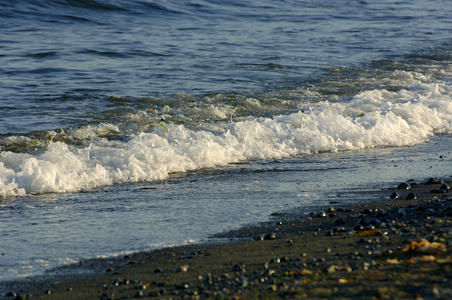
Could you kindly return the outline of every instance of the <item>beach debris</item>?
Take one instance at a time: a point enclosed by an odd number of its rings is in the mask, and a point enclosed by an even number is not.
[[[403,248],[402,247],[402,252],[407,253],[415,253],[420,254],[435,255],[439,254],[444,251],[446,251],[446,248],[444,244],[439,242],[430,242],[426,239],[422,239],[418,242],[414,241],[409,242],[411,243]]]
[[[305,268],[305,270],[304,268],[301,272],[302,275],[311,275],[313,272]]]
[[[343,284],[352,283],[355,281],[351,278],[349,279],[341,278],[339,280],[338,278],[338,283]]]
[[[381,230],[377,228],[373,228],[375,229],[371,229],[365,230],[358,235],[362,236],[368,236],[375,235],[381,233]]]
[[[424,255],[421,257],[410,258],[405,261],[406,263],[413,264],[417,262],[422,262],[424,263],[433,262],[437,260],[435,256],[433,255]]]
[[[400,264],[400,261],[396,258],[392,258],[394,259],[387,259],[386,262],[387,264],[394,265]]]

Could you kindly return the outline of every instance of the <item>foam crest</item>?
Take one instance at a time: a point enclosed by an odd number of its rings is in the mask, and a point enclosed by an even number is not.
[[[9,152],[0,152],[0,196],[5,197],[32,194],[79,191],[112,184],[158,180],[168,178],[168,174],[222,166],[235,162],[247,160],[281,158],[298,155],[330,151],[352,150],[377,147],[410,146],[424,142],[432,135],[452,131],[452,87],[446,82],[422,83],[413,76],[396,74],[397,80],[401,77],[408,78],[413,85],[398,91],[389,91],[384,89],[364,91],[356,95],[349,101],[340,103],[320,102],[288,115],[279,115],[272,118],[254,118],[239,122],[229,122],[223,131],[194,130],[183,125],[169,124],[159,126],[152,132],[144,132],[130,136],[128,141],[115,141],[99,137],[119,130],[111,124],[95,128],[87,127],[81,128],[78,132],[84,139],[92,134],[95,139],[84,147],[51,141],[45,151],[38,155]]]

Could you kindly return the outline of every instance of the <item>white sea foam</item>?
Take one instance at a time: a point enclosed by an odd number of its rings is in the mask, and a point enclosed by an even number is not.
[[[362,91],[347,102],[321,102],[307,106],[301,110],[287,115],[279,115],[272,118],[255,118],[238,122],[229,122],[222,131],[194,130],[183,125],[169,124],[159,127],[150,133],[134,134],[127,142],[111,141],[99,137],[120,130],[115,126],[85,127],[73,132],[78,138],[95,137],[89,146],[82,148],[59,142],[50,142],[46,151],[36,156],[30,154],[7,152],[0,153],[0,196],[5,197],[29,194],[78,191],[118,183],[149,181],[167,178],[172,173],[222,166],[232,162],[258,159],[281,158],[296,155],[330,151],[351,150],[376,147],[409,146],[425,142],[432,135],[452,131],[452,87],[448,81],[427,82],[421,73],[396,71],[391,79],[408,85],[398,91],[390,91],[385,89]],[[210,113],[223,116],[213,105]]]

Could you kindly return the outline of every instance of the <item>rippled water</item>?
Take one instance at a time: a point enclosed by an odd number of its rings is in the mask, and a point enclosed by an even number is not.
[[[310,207],[327,203],[332,195],[347,193],[349,201],[359,201],[348,192],[355,189],[381,188],[400,178],[449,175],[451,159],[449,148],[452,125],[451,8],[447,1],[253,1],[113,1],[89,0],[13,1],[0,2],[0,253],[0,280],[36,274],[47,268],[82,258],[182,243],[205,238],[212,233],[267,218],[268,214],[281,208]]]

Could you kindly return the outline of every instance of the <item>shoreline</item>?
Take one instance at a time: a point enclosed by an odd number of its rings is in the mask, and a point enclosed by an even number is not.
[[[214,235],[225,242],[188,245],[141,252],[114,258],[85,260],[74,266],[67,266],[60,268],[76,270],[77,274],[58,275],[58,269],[53,271],[56,275],[47,275],[0,283],[7,292],[0,299],[24,299],[31,297],[41,299],[132,299],[136,298],[161,299],[304,299],[404,299],[408,298],[425,299],[452,299],[452,252],[452,193],[441,189],[442,184],[451,185],[452,178],[448,177],[444,183],[434,182],[427,184],[409,182],[410,189],[391,188],[381,191],[382,200],[372,203],[352,204],[334,204],[326,211],[313,213],[307,218],[275,213],[271,221]],[[390,199],[391,193],[399,193],[399,199]],[[406,199],[410,193],[414,193],[417,199]]]

